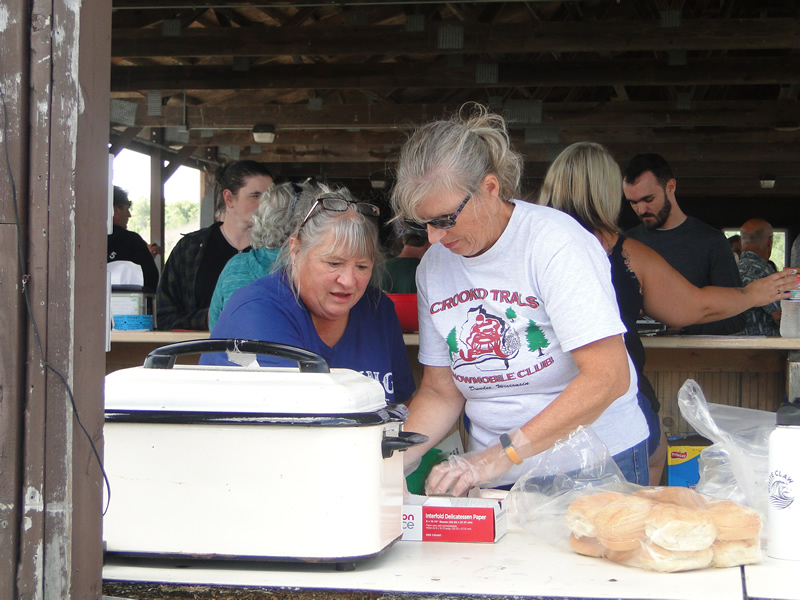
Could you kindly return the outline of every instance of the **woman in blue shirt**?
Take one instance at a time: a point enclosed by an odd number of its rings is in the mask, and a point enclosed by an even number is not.
[[[380,382],[389,402],[404,402],[410,399],[415,386],[399,323],[392,302],[370,282],[383,260],[377,225],[378,207],[355,199],[347,189],[332,190],[326,186],[315,185],[300,193],[294,212],[292,234],[282,248],[276,271],[236,291],[227,302],[211,334],[212,338],[240,338],[276,342],[303,348],[321,355],[331,367],[355,370]],[[205,354],[200,364],[231,364],[223,354]],[[265,366],[281,366],[292,364],[285,360],[267,356],[258,356],[258,363]]]

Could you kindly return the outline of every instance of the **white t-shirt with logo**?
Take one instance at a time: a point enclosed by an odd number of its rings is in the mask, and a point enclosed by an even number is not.
[[[426,253],[417,271],[420,342],[419,362],[428,366],[450,366],[457,387],[467,400],[465,411],[471,422],[469,450],[477,450],[496,442],[498,435],[525,424],[550,404],[579,372],[569,351],[601,339],[624,333],[610,275],[610,263],[599,242],[568,215],[546,207],[517,201],[507,228],[493,247],[480,256],[464,258],[435,243]],[[644,440],[649,433],[636,399],[637,381],[634,367],[629,359],[631,379],[627,393],[615,401],[591,426],[614,455]],[[524,464],[509,471],[502,483],[513,483],[525,470]],[[564,465],[569,470],[577,465]]]

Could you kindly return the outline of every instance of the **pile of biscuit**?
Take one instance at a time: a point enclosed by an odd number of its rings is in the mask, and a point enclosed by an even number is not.
[[[761,562],[760,536],[762,521],[758,512],[730,501],[709,498],[684,487],[656,487],[642,489],[630,494],[600,492],[580,497],[570,504],[565,517],[567,526],[571,532],[569,543],[574,552],[587,556],[604,558],[620,563],[661,572],[674,572],[713,567],[728,567]]]

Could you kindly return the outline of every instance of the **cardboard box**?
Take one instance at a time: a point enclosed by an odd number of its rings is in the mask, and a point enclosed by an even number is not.
[[[711,441],[699,435],[695,435],[669,437],[667,462],[668,476],[668,485],[695,488],[699,480],[699,456],[704,447],[711,445]]]
[[[502,500],[485,498],[461,498],[429,497],[412,495],[403,508],[403,540],[412,541],[481,542],[496,542],[507,532],[507,512]]]

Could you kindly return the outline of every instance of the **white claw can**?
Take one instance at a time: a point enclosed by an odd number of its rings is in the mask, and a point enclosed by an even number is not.
[[[800,561],[800,403],[785,403],[778,409],[776,418],[777,426],[770,436],[769,441],[768,514],[768,535],[767,554],[773,558]]]

